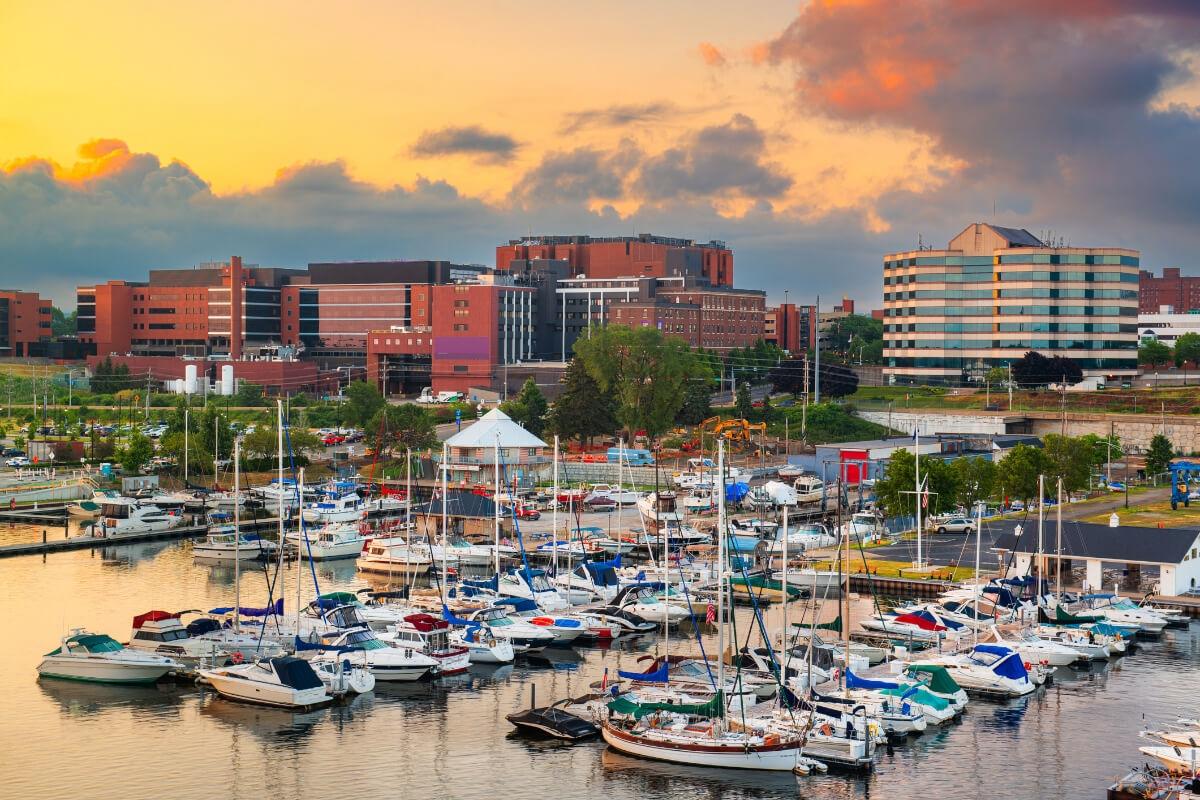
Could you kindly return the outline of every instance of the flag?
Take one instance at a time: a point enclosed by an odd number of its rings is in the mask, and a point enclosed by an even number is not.
[[[607,691],[608,679],[608,668],[606,667],[603,674],[601,687],[601,691],[603,692]]]
[[[707,603],[706,618],[707,623],[711,624],[715,623],[717,614],[715,605],[711,601]]]

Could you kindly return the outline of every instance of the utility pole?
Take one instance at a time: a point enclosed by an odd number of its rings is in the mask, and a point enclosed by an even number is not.
[[[1012,368],[1011,361],[1007,364],[1008,372],[1008,410],[1012,412],[1013,396],[1013,391]]]
[[[814,361],[814,402],[820,404],[820,339],[819,310],[819,295],[817,295],[815,308],[816,320],[815,354]]]
[[[1061,435],[1065,437],[1066,411],[1066,390],[1065,375],[1062,376],[1061,391]]]
[[[1110,421],[1110,434],[1108,438],[1107,447],[1106,476],[1106,484],[1111,484],[1112,452],[1112,445],[1115,434],[1115,423]]]

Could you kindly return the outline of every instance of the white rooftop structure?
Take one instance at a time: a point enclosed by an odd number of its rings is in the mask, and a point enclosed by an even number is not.
[[[497,435],[499,435],[499,447],[504,448],[548,448],[547,443],[516,423],[507,415],[498,409],[493,409],[477,421],[454,435],[445,442],[449,448],[495,448],[497,444]]]

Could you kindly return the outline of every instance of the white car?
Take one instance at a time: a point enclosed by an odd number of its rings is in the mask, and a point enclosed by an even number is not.
[[[963,517],[950,517],[939,522],[934,526],[937,533],[941,534],[950,533],[960,533],[969,535],[974,532],[975,528],[973,521]]]
[[[33,465],[30,459],[24,456],[19,456],[8,459],[5,463],[8,467],[16,468],[27,467]]]

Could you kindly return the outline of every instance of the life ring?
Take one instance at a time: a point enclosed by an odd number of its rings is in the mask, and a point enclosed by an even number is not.
[[[832,726],[828,722],[824,722],[820,728],[820,733],[826,736],[832,736],[833,732]]]
[[[230,659],[235,665],[244,663],[244,654],[240,651],[235,651],[231,654]]]
[[[1025,661],[1023,665],[1026,671],[1028,671],[1032,669],[1032,665],[1029,661]]]

